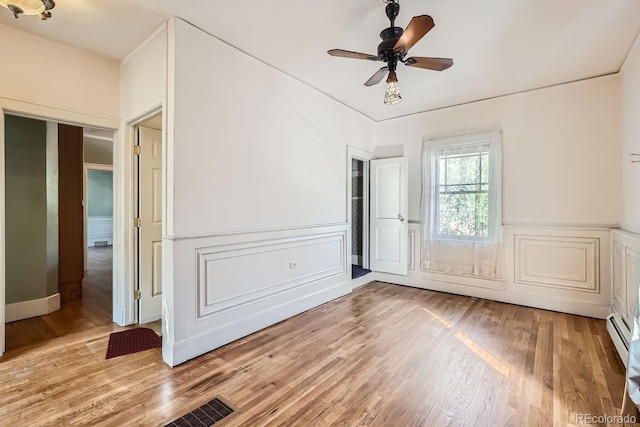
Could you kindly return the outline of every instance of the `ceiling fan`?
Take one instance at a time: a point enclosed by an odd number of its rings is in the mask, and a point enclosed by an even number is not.
[[[384,0],[387,4],[385,10],[391,26],[383,30],[380,34],[382,41],[379,45],[377,55],[368,54],[337,49],[332,49],[326,52],[332,56],[385,62],[388,64],[379,70],[366,82],[364,86],[372,86],[380,83],[388,71],[387,86],[385,93],[384,103],[390,105],[401,102],[396,69],[398,61],[408,66],[438,71],[443,71],[453,65],[453,60],[449,58],[419,57],[410,57],[405,59],[408,50],[414,45],[435,26],[432,17],[427,15],[414,16],[405,30],[395,26],[395,20],[399,13],[400,6],[397,0]]]

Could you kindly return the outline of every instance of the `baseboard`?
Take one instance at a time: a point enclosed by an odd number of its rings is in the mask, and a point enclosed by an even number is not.
[[[5,306],[5,323],[46,315],[51,313],[60,309],[61,300],[59,292],[55,294],[45,298],[9,304]]]
[[[376,280],[376,276],[375,272],[370,272],[362,276],[351,280],[352,289],[354,289],[362,286],[372,282]]]
[[[171,366],[175,366],[241,338],[327,302],[345,295],[351,292],[351,281],[346,281],[300,298],[286,302],[238,320],[190,337],[186,340],[174,343],[163,343],[163,360]]]
[[[413,277],[395,275],[386,273],[376,273],[376,280],[389,283],[448,293],[485,299],[512,304],[589,317],[604,319],[608,316],[610,309],[608,305],[601,305],[589,302],[555,296],[533,294],[504,289],[493,289],[429,280]]]

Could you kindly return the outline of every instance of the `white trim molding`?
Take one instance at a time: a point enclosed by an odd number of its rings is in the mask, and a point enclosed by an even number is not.
[[[174,269],[165,269],[163,277],[180,284],[178,293],[169,288],[170,295],[165,295],[166,303],[163,307],[163,358],[168,365],[174,366],[280,321],[351,292],[350,257],[347,251],[348,224],[299,228],[195,237],[190,239],[163,240]],[[177,316],[176,313],[192,313]]]
[[[366,274],[355,279],[351,280],[352,289],[356,289],[357,288],[371,283],[375,281],[376,279],[376,274],[375,272],[371,272]]]
[[[545,286],[568,289],[584,292],[599,293],[599,239],[587,237],[567,237],[532,235],[514,235],[515,255],[515,275],[514,282],[522,285]]]
[[[611,302],[611,269],[610,248],[611,230],[604,228],[525,226],[503,226],[503,242],[498,261],[502,278],[493,279],[437,273],[419,268],[409,271],[407,276],[379,273],[375,273],[376,280],[414,287],[469,296],[604,319],[608,315]],[[412,245],[410,240],[409,254],[414,254],[407,264],[420,265],[420,246],[419,241]],[[409,235],[421,236],[421,224],[409,223]]]
[[[338,275],[346,274],[345,252],[346,242],[346,233],[341,231],[324,235],[301,236],[294,238],[261,241],[222,247],[214,247],[196,248],[198,304],[197,321],[202,320],[211,315],[224,310],[251,303],[269,295],[290,290]],[[264,272],[258,276],[246,268],[247,264]],[[270,274],[264,274],[279,263],[285,264],[283,268],[277,268]]]
[[[60,294],[57,293],[48,297],[39,299],[15,303],[6,305],[5,323],[46,315],[56,311],[60,309]]]

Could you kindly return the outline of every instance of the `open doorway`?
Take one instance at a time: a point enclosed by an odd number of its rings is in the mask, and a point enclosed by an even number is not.
[[[6,349],[32,346],[47,340],[94,327],[112,325],[112,255],[103,259],[100,274],[94,278],[85,276],[84,200],[83,195],[83,128],[42,119],[4,114],[5,240],[5,289],[7,297],[5,308]],[[109,144],[113,145],[113,131],[102,131],[109,136]]]
[[[113,181],[113,133],[85,127],[83,134],[83,206],[84,228],[83,246],[85,253],[85,278],[83,282],[83,289],[87,297],[87,302],[97,298],[104,302],[100,309],[110,311],[110,303],[113,299],[113,222],[114,216],[113,204],[114,200]]]
[[[90,258],[96,256],[101,252],[105,254],[113,249],[113,204],[114,200],[113,185],[113,133],[91,128],[84,128],[83,137],[83,202],[85,262],[84,269],[88,272]]]
[[[367,216],[368,206],[365,206],[365,190],[368,190],[368,178],[366,177],[365,162],[356,158],[352,158],[351,193],[351,222],[352,250],[351,254],[352,260],[352,280],[363,276],[370,272],[368,269],[368,260],[365,254],[367,252],[367,245],[366,236],[368,236],[368,226]]]
[[[372,153],[353,147],[348,146],[347,155],[348,172],[347,189],[347,210],[351,239],[350,243],[351,253],[350,252],[352,286],[359,286],[368,282],[369,266],[369,162],[372,157]]]

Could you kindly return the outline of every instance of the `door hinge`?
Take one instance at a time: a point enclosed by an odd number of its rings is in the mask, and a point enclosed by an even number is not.
[[[141,291],[139,290],[134,290],[133,297],[134,295],[134,300],[140,300],[141,298]]]
[[[140,228],[141,226],[141,219],[139,218],[134,218],[133,220],[133,224],[134,228]]]
[[[141,146],[139,145],[135,145],[133,148],[133,154],[136,155],[140,155],[141,153]]]

